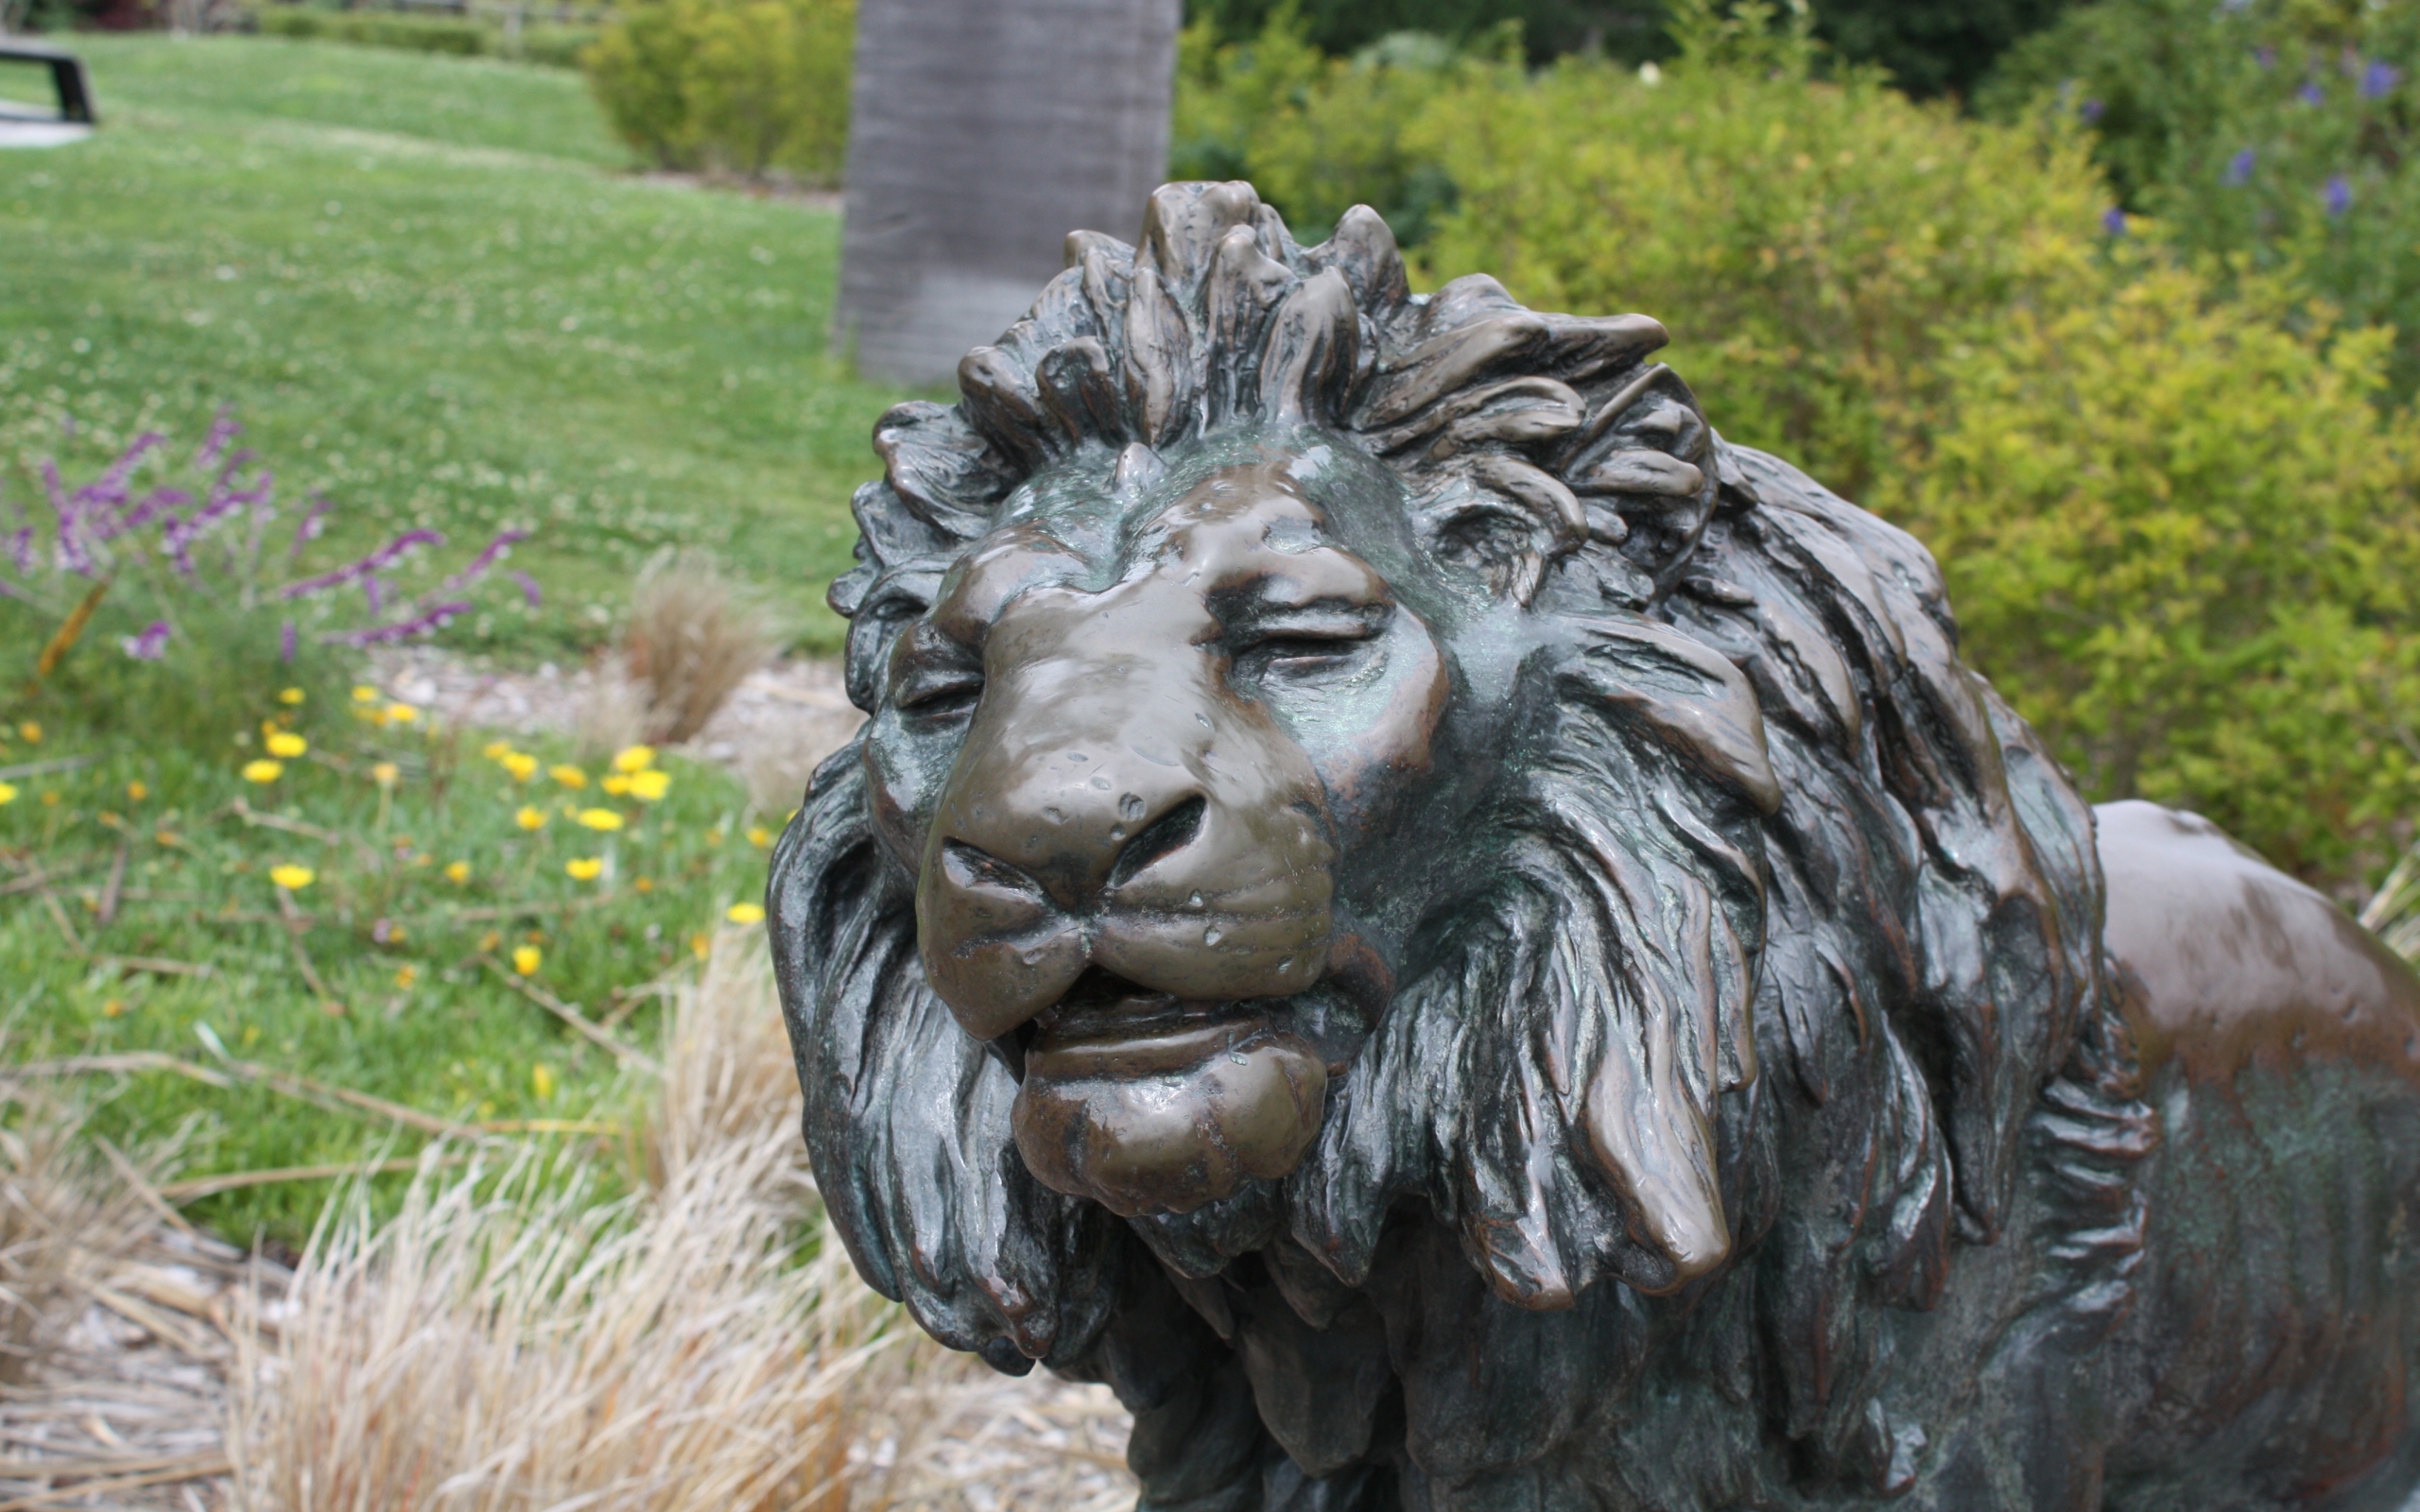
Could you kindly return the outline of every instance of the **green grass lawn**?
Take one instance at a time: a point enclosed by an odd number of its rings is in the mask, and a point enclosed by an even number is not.
[[[433,525],[465,545],[509,524],[536,532],[516,557],[549,591],[538,611],[504,607],[448,630],[454,644],[534,659],[602,639],[640,562],[667,543],[701,544],[781,593],[806,647],[835,646],[839,624],[821,604],[823,585],[849,561],[848,494],[871,472],[870,423],[899,393],[856,381],[824,349],[838,260],[838,215],[794,203],[651,182],[631,174],[578,77],[556,71],[302,42],[81,37],[105,126],[92,141],[61,149],[0,153],[0,514],[40,503],[43,460],[87,476],[137,430],[155,427],[190,447],[222,405],[233,410],[289,500],[324,489],[354,523],[320,544],[326,560],[369,544],[375,531]]]
[[[173,437],[137,483],[186,482],[189,455],[223,405],[247,426],[290,523],[315,490],[329,495],[337,526],[268,580],[326,568],[410,525],[453,538],[397,575],[410,593],[507,525],[535,532],[512,559],[546,589],[535,611],[507,587],[445,632],[455,644],[528,662],[606,639],[640,563],[664,544],[703,544],[793,608],[804,645],[835,644],[822,586],[849,558],[848,493],[872,471],[869,424],[898,394],[855,381],[822,350],[837,264],[838,217],[799,204],[652,183],[629,174],[577,77],[491,63],[273,41],[81,37],[106,126],[84,145],[0,156],[0,524],[47,514],[42,466],[55,456],[72,488],[145,428]],[[0,596],[0,1056],[12,1060],[169,1054],[233,1081],[223,1087],[141,1068],[92,1080],[104,1132],[139,1139],[190,1125],[188,1176],[326,1164],[417,1149],[425,1134],[357,1109],[329,1109],[228,1070],[244,1061],[466,1124],[528,1124],[618,1168],[646,1083],[533,1001],[539,991],[599,1016],[631,1005],[616,1034],[651,1049],[659,1013],[647,984],[689,967],[699,939],[762,890],[766,832],[780,826],[722,772],[676,763],[661,801],[605,795],[596,752],[574,787],[546,770],[577,753],[549,745],[521,775],[481,752],[485,735],[356,718],[341,668],[259,666],[192,686],[123,659],[100,622],[35,699],[17,691],[82,581],[50,581],[39,604]],[[305,1236],[328,1185],[306,1181],[228,1193],[192,1210],[238,1238]],[[242,776],[283,718],[311,747],[266,783]],[[537,952],[520,987],[506,978],[514,950]],[[277,867],[305,867],[311,882],[280,893]],[[276,697],[287,677],[311,684],[299,706]],[[576,814],[600,806],[624,823],[592,829]]]

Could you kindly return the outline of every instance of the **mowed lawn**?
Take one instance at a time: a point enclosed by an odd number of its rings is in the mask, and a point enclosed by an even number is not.
[[[602,640],[642,562],[666,544],[700,545],[781,592],[806,648],[836,645],[839,625],[821,604],[824,585],[849,562],[848,494],[873,470],[871,421],[901,394],[854,380],[826,349],[839,239],[837,215],[795,202],[651,181],[634,173],[576,74],[263,38],[78,37],[92,70],[104,129],[73,147],[0,154],[0,515],[41,504],[40,464],[57,455],[72,485],[143,428],[196,443],[222,406],[241,420],[287,500],[325,490],[353,524],[321,548],[332,557],[383,530],[433,525],[465,545],[510,525],[536,532],[515,558],[548,593],[534,614],[510,604],[448,630],[453,643],[533,661]]]
[[[169,433],[174,475],[222,407],[246,424],[291,523],[324,490],[339,525],[289,568],[316,572],[412,524],[453,538],[399,574],[408,593],[507,525],[535,532],[514,558],[545,590],[534,612],[506,585],[445,632],[452,644],[515,663],[585,653],[610,638],[640,564],[665,545],[701,545],[779,593],[807,648],[838,643],[822,590],[850,558],[849,492],[874,471],[870,424],[900,394],[856,382],[824,351],[838,243],[837,215],[796,203],[648,181],[631,172],[577,76],[482,62],[242,38],[83,37],[105,128],[68,148],[0,152],[0,527],[47,510],[41,468],[55,456],[72,487],[145,428]],[[602,762],[562,740],[491,751],[487,734],[356,718],[341,683],[293,705],[274,681],[212,693],[239,711],[187,729],[130,698],[90,719],[58,697],[17,694],[58,610],[0,599],[0,1060],[80,1060],[103,1133],[141,1141],[185,1128],[187,1179],[410,1156],[438,1119],[532,1141],[611,1188],[639,1159],[631,1119],[647,1079],[553,1018],[544,998],[611,1018],[626,1049],[654,1045],[662,980],[677,979],[763,888],[766,847],[783,821],[722,771],[672,759],[661,802],[610,797]],[[282,1180],[206,1197],[189,1211],[234,1235],[302,1240],[330,1188],[325,1180]],[[278,720],[296,720],[310,751],[268,783],[240,777]],[[355,1093],[416,1110],[418,1127],[342,1099]],[[121,665],[89,636],[71,672]]]

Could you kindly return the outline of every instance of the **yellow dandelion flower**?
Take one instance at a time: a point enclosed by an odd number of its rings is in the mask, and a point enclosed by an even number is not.
[[[752,845],[759,849],[769,849],[773,837],[764,826],[752,826],[746,833],[748,839]]]
[[[378,762],[372,768],[372,776],[378,786],[385,788],[395,786],[400,777],[400,768],[396,764],[389,762]]]
[[[656,755],[654,747],[645,745],[632,745],[616,753],[613,760],[613,765],[617,771],[628,774],[642,771],[652,765]]]
[[[415,965],[406,964],[395,972],[393,980],[398,988],[408,990],[416,985],[420,972]]]
[[[30,744],[39,744],[43,739],[43,729],[37,721],[26,720],[18,725],[18,731],[22,738]]]
[[[631,795],[642,800],[651,802],[662,799],[668,791],[670,779],[668,772],[656,768],[651,768],[632,775],[630,780]]]
[[[543,828],[547,821],[547,816],[542,810],[525,805],[518,810],[514,820],[521,830],[534,832]]]
[[[599,856],[569,859],[564,866],[565,873],[577,881],[593,881],[602,874],[604,864]]]
[[[541,1101],[550,1101],[556,1090],[556,1078],[549,1067],[540,1064],[532,1067],[531,1080],[534,1095]]]
[[[508,741],[496,740],[489,743],[482,747],[482,755],[487,759],[493,761],[500,761],[512,752],[513,748]]]
[[[694,956],[700,961],[707,959],[711,950],[711,937],[703,932],[692,934],[689,942]]]
[[[146,800],[149,795],[149,790],[145,782],[139,780],[129,782],[127,788],[127,794],[130,802],[139,802]]]
[[[514,948],[511,954],[511,965],[516,973],[526,977],[534,974],[540,967],[543,957],[540,949],[533,945],[522,945]]]
[[[470,864],[463,860],[457,860],[447,865],[443,869],[443,874],[447,880],[458,885],[467,884],[470,879],[472,869]]]
[[[611,810],[599,808],[590,808],[580,811],[576,816],[576,821],[582,826],[591,830],[609,833],[624,829],[625,821],[621,815]]]
[[[286,687],[277,695],[278,701],[290,707],[300,705],[305,701],[305,691],[299,687]]]
[[[482,952],[493,951],[499,946],[503,938],[501,933],[491,930],[482,935],[478,947]]]
[[[726,917],[731,922],[738,924],[752,924],[763,921],[766,910],[758,903],[748,902],[732,904],[726,911]]]
[[[62,795],[55,790],[45,790],[41,795],[41,801],[47,807],[58,807],[62,801]]]
[[[568,765],[558,765],[549,768],[549,775],[561,785],[575,790],[584,789],[588,783],[587,774],[579,766]]]
[[[421,713],[420,709],[411,704],[399,701],[389,705],[385,712],[388,718],[395,723],[408,723],[418,719]]]
[[[534,756],[515,751],[507,754],[502,760],[502,765],[516,782],[527,782],[536,772],[540,764]]]
[[[628,776],[617,772],[606,775],[600,781],[600,786],[607,795],[617,797],[626,796],[631,791],[631,779]]]
[[[265,784],[275,782],[283,773],[284,765],[279,760],[258,759],[248,763],[241,769],[241,775],[246,781],[260,784]]]
[[[0,781],[0,806],[13,802],[19,796],[19,790],[14,784]]]
[[[104,1017],[113,1019],[121,1016],[127,1011],[123,1001],[113,998],[103,1001],[101,1011]]]
[[[271,756],[283,759],[296,759],[306,753],[309,746],[304,738],[292,732],[280,730],[269,733],[266,739],[266,747]]]
[[[376,688],[366,684],[354,686],[351,691],[351,698],[357,704],[372,704],[378,702],[382,696]]]
[[[276,885],[288,891],[296,891],[308,887],[316,879],[316,872],[310,868],[286,862],[274,867],[269,871],[270,879]]]
[[[651,878],[642,876],[635,879],[632,885],[635,891],[641,894],[650,894],[655,886]]]

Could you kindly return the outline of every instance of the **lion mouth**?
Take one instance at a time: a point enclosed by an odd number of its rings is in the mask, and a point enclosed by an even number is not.
[[[1287,1000],[1222,1004],[1189,1002],[1144,988],[1096,968],[1027,1028],[1021,1085],[1011,1116],[1016,1141],[1029,1170],[1046,1185],[1068,1194],[1092,1198],[1122,1215],[1189,1210],[1232,1194],[1249,1179],[1277,1178],[1291,1171],[1315,1137],[1323,1110],[1327,1068],[1312,1047],[1279,1022]]]

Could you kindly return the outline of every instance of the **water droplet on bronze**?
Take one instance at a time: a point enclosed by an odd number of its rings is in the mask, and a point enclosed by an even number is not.
[[[1188,896],[1188,906],[1198,910],[1204,905],[1203,896],[1198,890]]]
[[[1203,936],[1205,945],[1216,946],[1222,937],[1222,933],[1219,925],[1213,924],[1206,928]]]
[[[1127,793],[1119,799],[1119,811],[1121,817],[1129,823],[1137,822],[1143,817],[1145,811],[1145,802],[1138,794]]]
[[[1044,816],[1049,822],[1056,824],[1065,823],[1065,816],[1063,810],[1055,806],[1045,807]]]
[[[1042,957],[1042,951],[1038,948],[1030,948],[1021,953],[1020,957],[1022,963],[1029,967],[1037,964]]]

